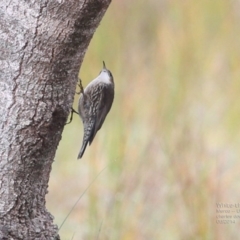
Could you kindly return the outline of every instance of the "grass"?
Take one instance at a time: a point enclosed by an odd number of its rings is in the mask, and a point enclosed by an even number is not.
[[[116,94],[113,106],[102,128],[98,133],[91,147],[87,148],[84,157],[80,161],[76,160],[83,134],[81,121],[75,116],[73,123],[65,127],[62,140],[59,146],[51,175],[47,200],[48,209],[55,217],[55,221],[59,226],[78,198],[102,169],[107,166],[80,201],[61,229],[60,234],[63,239],[80,239],[118,240],[173,239],[237,239],[240,220],[233,224],[216,224],[216,202],[238,203],[240,195],[239,191],[240,147],[240,106],[239,102],[240,90],[240,46],[238,36],[240,36],[240,16],[237,10],[239,6],[238,1],[218,0],[186,1],[168,0],[164,1],[152,0],[147,2],[134,0],[130,3],[126,0],[114,0],[93,38],[84,60],[80,73],[84,86],[100,72],[103,59],[114,75]],[[73,103],[76,109],[77,100]]]

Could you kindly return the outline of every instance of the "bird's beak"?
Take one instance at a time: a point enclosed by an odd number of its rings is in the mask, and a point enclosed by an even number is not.
[[[104,60],[103,63],[103,69],[106,69],[106,66]]]

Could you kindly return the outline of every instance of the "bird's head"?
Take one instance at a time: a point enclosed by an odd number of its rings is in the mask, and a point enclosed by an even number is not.
[[[105,79],[106,80],[111,81],[109,82],[114,83],[113,77],[111,72],[107,69],[104,60],[103,63],[103,68],[100,73],[99,76]]]

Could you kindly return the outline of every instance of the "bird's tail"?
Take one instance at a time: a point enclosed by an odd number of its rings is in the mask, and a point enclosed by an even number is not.
[[[85,140],[85,142],[84,140],[80,151],[78,155],[78,159],[82,158],[83,155],[85,151],[86,147],[88,143],[89,142]]]
[[[82,146],[80,151],[78,155],[78,159],[80,159],[83,155],[87,145],[92,139],[93,133],[94,135],[95,122],[94,120],[90,120],[88,124],[84,124],[84,133]]]

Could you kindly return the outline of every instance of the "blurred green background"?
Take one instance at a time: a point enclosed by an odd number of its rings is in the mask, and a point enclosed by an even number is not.
[[[86,149],[83,159],[77,161],[77,155],[81,145],[83,132],[81,120],[75,115],[72,124],[65,127],[52,170],[47,198],[47,207],[55,217],[55,223],[60,225],[79,197],[102,169],[106,168],[83,196],[61,229],[60,234],[62,239],[132,240],[179,239],[239,239],[240,218],[233,224],[216,224],[216,203],[240,203],[240,106],[239,102],[240,94],[240,2],[236,0],[148,0],[114,0],[107,11],[88,48],[80,73],[84,86],[100,73],[103,59],[115,77],[115,98],[113,106],[102,128],[98,133],[92,145]],[[77,110],[77,95],[73,106]],[[240,217],[240,213],[232,212],[232,218],[236,214]]]

